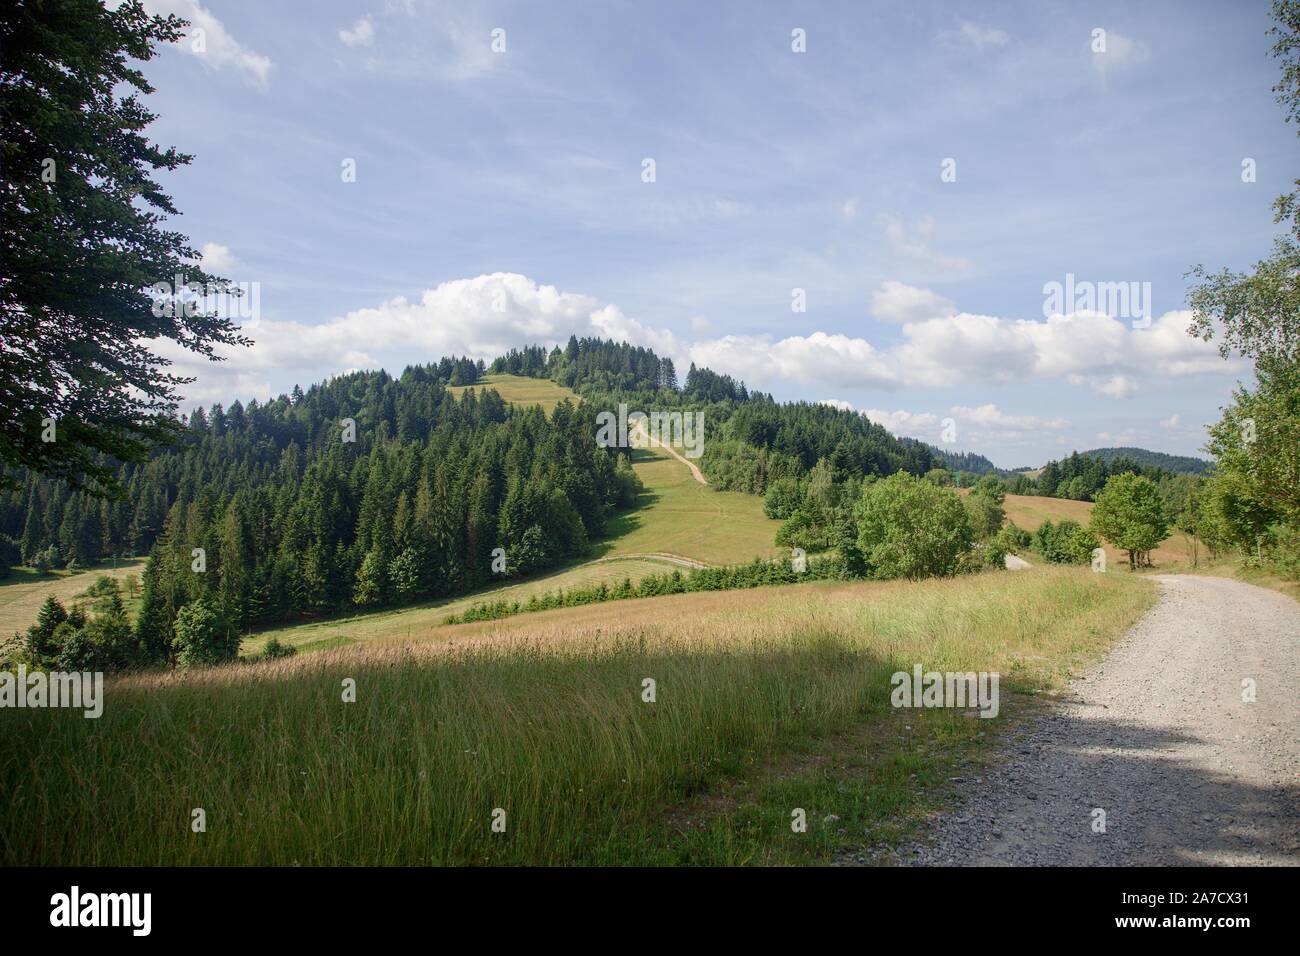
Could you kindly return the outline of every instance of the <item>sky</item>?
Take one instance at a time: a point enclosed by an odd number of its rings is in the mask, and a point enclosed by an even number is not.
[[[186,404],[260,400],[357,368],[401,369],[454,354],[489,360],[512,347],[565,342],[571,334],[621,338],[674,358],[681,378],[692,360],[784,400],[829,401],[949,450],[981,452],[1002,467],[1033,466],[1076,450],[1121,444],[1195,455],[1247,367],[1186,334],[1190,267],[1246,269],[1269,253],[1275,230],[1269,205],[1298,174],[1296,134],[1274,99],[1267,2],[1003,3],[545,2],[146,0],[146,8],[191,19],[192,33],[147,64],[154,139],[196,156],[163,180],[184,215],[169,223],[190,237],[209,271],[256,286],[240,321],[255,344],[215,364],[161,348],[193,382]]]

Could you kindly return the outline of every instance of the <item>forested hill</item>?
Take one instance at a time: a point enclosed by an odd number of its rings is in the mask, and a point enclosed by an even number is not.
[[[507,549],[510,574],[531,571],[586,552],[588,537],[601,533],[610,511],[634,504],[638,483],[624,455],[596,446],[594,412],[562,402],[548,419],[536,408],[511,408],[491,389],[456,399],[445,386],[470,376],[470,368],[455,360],[407,369],[398,380],[382,371],[354,373],[269,401],[198,410],[188,419],[181,446],[159,452],[143,465],[121,467],[122,501],[100,501],[58,483],[28,475],[4,500],[0,520],[30,562],[86,564],[106,554],[150,553],[141,627],[168,628],[179,606],[203,596],[239,625],[464,591],[492,578],[492,549]]]
[[[550,378],[575,390],[587,400],[603,408],[623,400],[640,409],[680,407],[704,411],[707,434],[701,467],[712,485],[720,489],[762,494],[775,480],[805,478],[822,460],[838,480],[906,471],[921,475],[944,462],[935,450],[919,442],[898,439],[861,414],[811,402],[777,403],[770,395],[748,389],[742,381],[691,364],[682,380],[671,359],[661,358],[650,349],[609,341],[571,337],[565,346],[547,351],[539,346],[512,351],[492,364],[491,371]]]
[[[1194,457],[1172,455],[1135,447],[1109,447],[1080,452],[1081,456],[1089,458],[1100,458],[1109,464],[1118,459],[1127,459],[1142,467],[1156,467],[1172,473],[1207,474],[1212,464],[1207,460]]]
[[[899,440],[860,414],[813,403],[780,403],[726,375],[691,365],[681,382],[671,360],[626,343],[574,338],[563,348],[513,350],[493,363],[492,371],[552,378],[578,391],[582,404],[560,403],[549,420],[538,408],[513,408],[488,387],[456,397],[449,388],[478,381],[486,366],[464,358],[407,368],[398,379],[382,371],[356,372],[275,399],[198,409],[186,420],[179,444],[157,451],[146,463],[120,466],[115,473],[123,493],[119,499],[99,499],[60,482],[21,472],[0,499],[0,539],[7,567],[20,561],[38,568],[86,566],[112,555],[150,555],[141,627],[165,633],[181,607],[202,598],[236,627],[464,592],[493,579],[492,549],[506,549],[509,576],[536,571],[582,554],[614,509],[635,505],[639,483],[625,453],[597,446],[595,414],[622,400],[637,410],[679,409],[703,412],[707,429],[702,468],[716,488],[762,494],[780,478],[834,489],[901,470],[922,475],[943,461],[923,443]]]
[[[927,445],[928,450],[939,460],[940,466],[951,472],[958,473],[963,472],[979,476],[987,474],[996,474],[1004,477],[1010,473],[1000,469],[984,456],[976,453],[968,452],[953,452]],[[906,442],[912,439],[901,439]]]

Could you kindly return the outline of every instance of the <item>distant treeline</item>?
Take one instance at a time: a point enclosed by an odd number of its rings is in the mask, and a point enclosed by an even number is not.
[[[1009,493],[1092,501],[1111,476],[1123,474],[1138,474],[1159,482],[1173,477],[1173,472],[1156,465],[1142,465],[1136,459],[1121,455],[1106,458],[1101,456],[1092,457],[1077,452],[1060,461],[1049,461],[1035,478],[1020,473],[1007,480],[1006,486]]]

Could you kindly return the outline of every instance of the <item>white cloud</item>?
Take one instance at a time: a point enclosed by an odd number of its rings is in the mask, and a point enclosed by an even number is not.
[[[818,404],[836,408],[842,411],[853,411],[854,407],[852,403],[844,400],[834,399],[819,400]]]
[[[196,0],[144,0],[144,7],[147,13],[162,15],[174,14],[190,22],[184,36],[174,44],[177,49],[195,56],[208,68],[220,70],[229,67],[243,71],[254,84],[263,88],[267,86],[273,64],[269,58],[245,47],[231,36],[222,22]],[[112,8],[120,7],[120,2],[112,4]]]
[[[1241,370],[1241,363],[1225,362],[1211,344],[1188,335],[1189,312],[1167,312],[1144,330],[1135,330],[1126,322],[1097,313],[1050,317],[1047,321],[1017,320],[965,313],[904,324],[902,342],[882,351],[863,338],[821,332],[775,340],[768,336],[730,336],[692,344],[689,355],[695,362],[740,377],[760,389],[773,380],[844,387],[947,387],[966,384],[1001,384],[1063,380],[1119,398],[1132,393],[1144,376],[1174,377],[1202,373],[1230,374]]]
[[[221,275],[234,269],[240,264],[228,246],[213,242],[206,242],[200,247],[201,263],[203,270],[213,274]]]
[[[1143,42],[1124,36],[1112,29],[1107,29],[1105,35],[1105,52],[1092,52],[1092,61],[1095,70],[1104,77],[1110,70],[1129,66],[1148,60],[1150,55],[1149,47]]]
[[[455,354],[489,360],[525,343],[560,344],[571,334],[613,338],[649,347],[664,355],[680,356],[684,353],[671,332],[654,329],[624,315],[618,307],[581,294],[563,292],[511,272],[445,282],[412,300],[402,296],[314,325],[264,318],[246,323],[241,331],[255,341],[251,348],[220,348],[217,353],[230,361],[214,365],[166,342],[157,346],[160,353],[176,362],[178,374],[198,376],[199,382],[187,390],[187,399],[194,401],[199,396],[245,394],[237,390],[252,382],[264,382],[271,371],[289,371],[307,385],[345,368],[385,368],[398,373],[403,366]]]
[[[776,379],[806,384],[895,387],[901,383],[887,356],[863,339],[821,332],[816,332],[808,336],[794,336],[773,342],[769,336],[728,335],[718,339],[694,343],[689,350],[690,361],[737,376],[759,388],[762,383]]]
[[[840,210],[843,217],[847,220],[853,221],[858,216],[859,200],[856,198],[852,198],[845,201],[842,205]]]
[[[1007,44],[1010,38],[1008,34],[1000,29],[978,25],[967,21],[962,21],[960,29],[961,36],[981,50],[987,46],[1002,46]]]
[[[712,332],[714,326],[711,320],[701,315],[692,315],[688,320],[692,332],[696,335],[706,335]]]
[[[889,411],[876,409],[865,409],[861,414],[880,425],[893,434],[914,437],[937,443],[942,423],[939,416],[926,412],[918,413],[902,410]]]
[[[1072,374],[1067,376],[1067,381],[1074,385],[1085,385],[1106,396],[1117,399],[1123,399],[1131,397],[1139,390],[1138,384],[1130,377],[1118,374],[1106,377],[1090,376]]]
[[[958,421],[980,426],[1016,431],[1027,431],[1043,429],[1061,429],[1069,426],[1068,420],[1058,418],[1046,419],[1030,415],[1017,416],[1005,414],[995,404],[989,403],[977,407],[953,406],[951,411]]]
[[[929,290],[910,286],[891,280],[885,280],[872,295],[872,315],[878,320],[900,324],[950,316],[957,313],[953,303]]]
[[[964,257],[947,256],[936,251],[931,246],[935,225],[933,217],[925,215],[910,227],[901,217],[883,213],[878,220],[884,227],[886,237],[892,249],[905,257],[915,260],[941,273],[959,273],[969,271],[973,266],[972,260]]]
[[[900,342],[881,348],[864,338],[820,331],[777,339],[767,335],[731,335],[680,342],[671,331],[643,323],[593,296],[561,291],[516,273],[498,273],[444,282],[410,299],[402,296],[313,325],[266,318],[247,323],[243,331],[255,340],[253,348],[220,350],[234,361],[215,367],[180,352],[177,372],[200,375],[205,389],[213,376],[254,375],[284,381],[287,372],[306,384],[347,367],[401,369],[406,364],[454,354],[489,360],[523,343],[560,344],[572,334],[611,338],[649,347],[684,366],[691,362],[744,379],[752,388],[768,390],[781,383],[828,388],[907,388],[1063,381],[1118,397],[1131,394],[1145,378],[1239,372],[1242,365],[1223,361],[1212,344],[1186,334],[1190,316],[1185,312],[1169,312],[1143,331],[1104,315],[1088,313],[1033,321],[963,313],[903,323]],[[1017,422],[996,419],[984,408],[961,410],[975,425],[1004,431],[1018,427]],[[236,262],[228,248],[211,242],[204,247],[209,267],[224,257]],[[890,303],[926,301],[925,290],[903,288]],[[1055,420],[1030,422],[1033,428],[1057,427]],[[696,320],[693,335],[707,334],[707,327]]]
[[[860,413],[895,435],[913,437],[941,447],[949,445],[944,440],[944,428],[950,418],[956,434],[956,441],[965,447],[996,442],[1006,444],[1024,444],[1043,440],[1045,432],[1057,432],[1069,427],[1069,422],[1061,418],[1045,418],[1029,415],[1009,415],[991,403],[975,407],[952,406],[946,415],[902,409],[891,410],[865,409]],[[846,410],[855,410],[851,402],[828,398],[820,403]]]
[[[373,22],[370,16],[366,15],[357,20],[351,27],[339,30],[338,35],[341,41],[349,47],[366,46],[372,45],[374,38],[374,29]]]

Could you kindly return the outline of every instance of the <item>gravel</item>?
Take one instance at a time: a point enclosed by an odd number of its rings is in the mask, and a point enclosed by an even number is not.
[[[1300,855],[1300,604],[1281,594],[1228,579],[1185,575],[1161,575],[1159,604],[1123,638],[1105,661],[1073,682],[1070,696],[1005,744],[1005,752],[979,785],[963,782],[963,803],[934,825],[926,841],[901,847],[885,860],[898,865],[1298,865]],[[1243,701],[1243,680],[1254,680],[1256,700]]]

